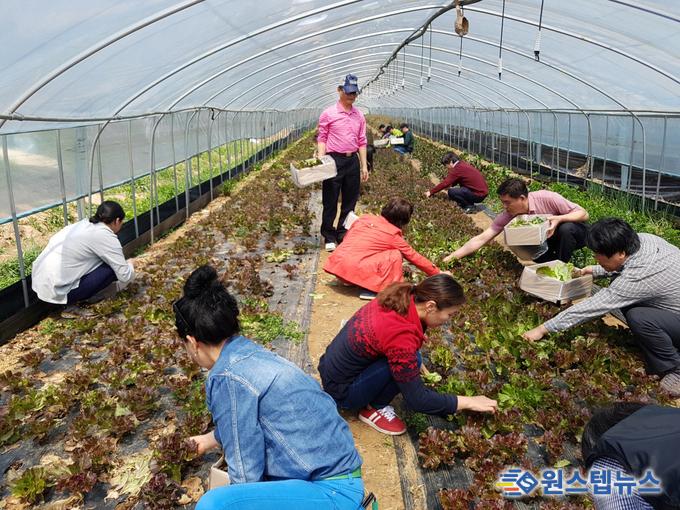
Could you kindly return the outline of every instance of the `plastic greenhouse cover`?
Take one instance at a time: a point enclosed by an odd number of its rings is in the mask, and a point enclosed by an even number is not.
[[[368,0],[261,2],[207,0],[132,2],[30,0],[0,3],[0,14],[5,23],[0,37],[4,50],[0,56],[0,113],[53,118],[87,118],[131,115],[201,105],[247,110],[256,104],[255,95],[291,77],[293,82],[265,96],[257,108],[321,107],[334,99],[334,90],[343,75],[360,67],[360,85],[375,76],[380,65],[398,45],[449,2]],[[401,91],[403,106],[423,105],[418,98],[421,67],[429,67],[431,34],[432,44],[433,78],[428,84],[437,94],[438,105],[454,105],[520,108],[643,109],[679,110],[680,32],[680,5],[674,0],[645,1],[644,7],[627,0],[585,0],[547,4],[541,13],[541,0],[505,2],[501,0],[462,1],[471,28],[459,59],[460,39],[453,31],[454,9],[434,20],[432,31],[406,48],[409,87]],[[0,132],[41,129],[39,124],[7,122]],[[502,79],[498,81],[498,58],[502,23],[503,27]],[[541,18],[540,63],[532,55]],[[387,100],[365,98],[366,105],[388,106]],[[457,78],[458,60],[463,74],[479,83]],[[483,91],[485,86],[498,91],[495,95]],[[385,84],[389,73],[380,77]]]

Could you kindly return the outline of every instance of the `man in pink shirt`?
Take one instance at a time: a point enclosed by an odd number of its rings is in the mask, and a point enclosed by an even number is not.
[[[557,193],[551,191],[543,190],[529,193],[523,180],[516,178],[509,178],[498,187],[498,194],[505,211],[497,216],[490,227],[481,234],[469,240],[464,246],[447,256],[443,261],[447,262],[455,258],[459,259],[477,251],[501,233],[506,225],[516,216],[522,214],[551,214],[548,218],[550,225],[548,231],[548,252],[533,260],[540,263],[552,260],[560,260],[568,263],[573,251],[585,247],[585,237],[589,226],[585,223],[589,218],[588,212],[579,205],[569,201]]]
[[[323,205],[321,233],[325,240],[325,249],[332,252],[344,236],[347,231],[343,225],[348,214],[353,211],[357,201],[361,182],[368,180],[366,129],[366,123],[363,114],[352,106],[359,92],[356,76],[350,74],[345,77],[345,84],[338,87],[339,102],[324,110],[319,118],[318,151],[319,158],[327,154],[334,159],[337,169],[337,176],[323,181],[322,199]],[[333,225],[337,215],[337,205],[340,192],[342,192],[342,202],[337,228]]]

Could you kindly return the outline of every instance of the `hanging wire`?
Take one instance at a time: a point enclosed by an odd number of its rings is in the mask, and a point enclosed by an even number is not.
[[[462,58],[463,42],[463,38],[461,35],[460,39],[459,56],[458,70],[458,74],[459,78],[461,76],[462,66]],[[454,22],[454,30],[455,28],[455,20]],[[461,9],[461,14],[462,12],[462,7]]]
[[[432,63],[432,24],[430,24],[429,29],[430,40],[429,42],[430,46],[429,51],[429,63],[427,81],[429,83],[431,79]]]
[[[536,61],[540,60],[539,53],[540,55],[540,49],[542,34],[541,30],[542,24],[542,19],[544,4],[544,0],[541,0],[541,6],[539,20],[538,31],[535,43],[535,47],[534,52]]]
[[[421,37],[421,52],[420,73],[420,87],[422,90],[423,86],[423,73],[424,53],[424,33]]]
[[[502,45],[504,26],[504,17],[506,2],[506,0],[503,0],[502,12],[501,21],[501,28],[500,35],[499,50],[498,73],[499,80],[501,80],[502,70]]]
[[[406,46],[404,46],[404,56],[402,64],[402,89],[405,89],[405,74],[406,54]]]

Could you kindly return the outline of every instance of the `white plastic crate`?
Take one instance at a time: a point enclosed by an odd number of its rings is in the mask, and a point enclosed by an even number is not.
[[[525,266],[520,279],[520,288],[527,293],[545,300],[553,302],[557,302],[584,298],[590,296],[592,287],[593,279],[592,275],[586,275],[563,282],[549,276],[537,274],[536,270],[541,267],[547,266],[554,268],[560,261],[556,260],[545,263],[529,266]]]
[[[532,246],[539,245],[547,240],[547,233],[549,226],[549,222],[545,221],[547,217],[552,216],[547,214],[535,215],[528,214],[526,215],[519,215],[512,219],[504,229],[505,243],[510,246]],[[536,218],[540,218],[545,220],[539,225],[521,226],[516,227],[512,226],[520,220],[530,221]]]
[[[333,177],[337,176],[337,170],[334,159],[329,155],[325,155],[320,159],[323,164],[311,167],[298,169],[292,163],[290,164],[291,176],[293,182],[297,187],[301,188],[317,182],[320,182]],[[306,161],[311,163],[314,159],[306,160]]]

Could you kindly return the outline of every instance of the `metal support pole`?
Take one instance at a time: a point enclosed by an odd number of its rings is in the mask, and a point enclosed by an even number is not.
[[[61,141],[60,130],[56,130],[57,154],[57,159],[62,199],[62,203],[64,220],[64,226],[68,226],[68,214],[66,196],[65,181],[64,176],[62,155],[61,146]]]
[[[26,278],[20,234],[13,192],[10,168],[8,152],[7,137],[3,134],[3,154],[6,173],[7,189],[11,212],[17,250],[24,300],[25,309],[29,306],[28,288]]]
[[[665,165],[665,149],[667,129],[667,116],[664,116],[664,129],[662,145],[661,154],[661,158],[659,167],[658,171],[656,191],[655,200],[655,210],[658,210],[658,203],[660,191],[660,186],[661,174],[663,169]]]
[[[198,109],[196,119],[196,154],[197,178],[197,182],[199,190],[199,196],[203,195],[202,194],[202,184],[200,168],[200,157],[201,153],[200,148],[200,116],[201,111]]]
[[[565,170],[565,182],[567,182],[567,178],[569,171],[570,148],[571,138],[571,114],[567,114],[568,116],[568,143]],[[558,183],[559,181],[559,174],[558,176]]]
[[[211,201],[214,200],[213,191],[213,184],[212,161],[212,125],[213,121],[212,114],[208,122],[208,128],[207,132],[208,140],[207,146],[209,170],[209,177],[210,191]]]
[[[606,120],[605,135],[605,139],[604,156],[603,160],[602,179],[601,189],[604,191],[606,176],[607,152],[608,150],[608,135],[609,119],[609,115],[604,116]]]
[[[219,162],[220,184],[222,185],[224,181],[223,174],[222,151],[222,145],[220,137],[219,121],[219,117],[222,112],[218,112],[216,125],[217,133],[217,140],[218,158]]]
[[[133,164],[132,145],[132,130],[131,125],[132,121],[128,121],[128,143],[129,163],[130,175],[131,189],[131,193],[133,208],[133,217],[135,229],[135,238],[139,238],[139,232],[137,210],[136,203],[135,184],[135,180]]]
[[[175,143],[174,130],[174,118],[175,114],[170,114],[171,124],[171,143],[173,166],[173,170],[174,184],[175,194],[176,212],[179,212],[179,195],[177,175],[177,163]]]

